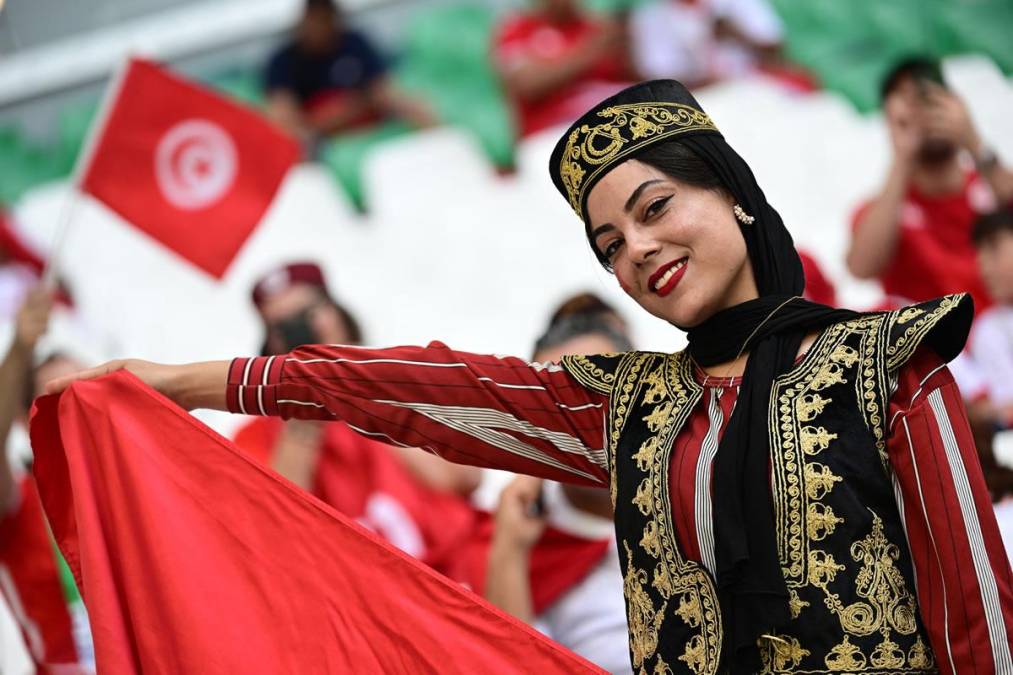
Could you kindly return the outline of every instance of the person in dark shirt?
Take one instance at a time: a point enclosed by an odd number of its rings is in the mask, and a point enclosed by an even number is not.
[[[388,78],[385,60],[368,38],[362,33],[347,26],[343,14],[331,0],[306,0],[303,15],[296,29],[294,39],[273,55],[268,64],[265,76],[268,115],[285,129],[306,140],[368,125],[387,117],[396,117],[420,127],[433,125],[436,119],[426,105],[400,91]]]

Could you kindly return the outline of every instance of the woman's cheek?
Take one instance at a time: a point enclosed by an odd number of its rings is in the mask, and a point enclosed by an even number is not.
[[[616,270],[616,277],[619,284],[622,290],[628,295],[633,296],[631,285],[624,279],[622,273]]]

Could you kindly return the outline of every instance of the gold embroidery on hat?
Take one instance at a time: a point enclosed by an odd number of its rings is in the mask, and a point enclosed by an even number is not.
[[[652,102],[611,106],[598,111],[597,116],[605,121],[596,125],[583,124],[572,131],[567,139],[560,162],[559,173],[572,208],[580,216],[584,190],[597,174],[642,145],[685,132],[701,130],[717,131],[716,127],[705,113],[688,105],[670,102]]]

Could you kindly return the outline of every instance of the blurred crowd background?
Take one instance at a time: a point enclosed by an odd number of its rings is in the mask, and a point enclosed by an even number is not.
[[[680,332],[640,311],[599,267],[584,240],[582,227],[547,179],[548,153],[565,125],[606,95],[636,80],[673,76],[689,85],[729,142],[744,156],[803,251],[811,299],[856,309],[889,308],[951,292],[972,292],[978,313],[968,348],[952,367],[965,398],[1007,546],[1013,548],[1013,348],[1013,70],[1013,5],[1006,0],[458,0],[96,0],[9,0],[0,10],[0,312],[6,356],[0,369],[0,430],[8,446],[0,480],[0,672],[22,673],[60,657],[91,667],[86,613],[54,548],[38,566],[20,542],[31,479],[31,453],[24,430],[26,409],[41,383],[61,371],[125,356],[172,362],[283,352],[304,343],[424,344],[436,338],[458,349],[552,360],[564,354],[640,348],[673,351],[685,344]],[[247,419],[203,412],[197,415],[256,457],[395,544],[613,672],[628,672],[625,618],[607,494],[452,466],[436,458],[363,440],[343,426]],[[213,279],[139,233],[101,204],[75,192],[69,180],[112,70],[128,54],[149,57],[262,114],[297,139],[304,155],[223,280]],[[34,620],[24,593],[42,566],[61,576],[68,615],[47,627]],[[38,285],[62,220],[71,224],[57,257],[58,291],[47,294]],[[52,648],[62,626],[71,626],[71,644]]]

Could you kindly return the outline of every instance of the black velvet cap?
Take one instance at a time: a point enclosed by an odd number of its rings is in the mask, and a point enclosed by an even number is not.
[[[633,85],[604,100],[579,118],[558,141],[551,155],[549,170],[554,184],[578,215],[586,221],[586,198],[592,187],[613,167],[653,144],[679,136],[705,134],[720,135],[717,128],[685,86],[674,80],[655,80]]]

